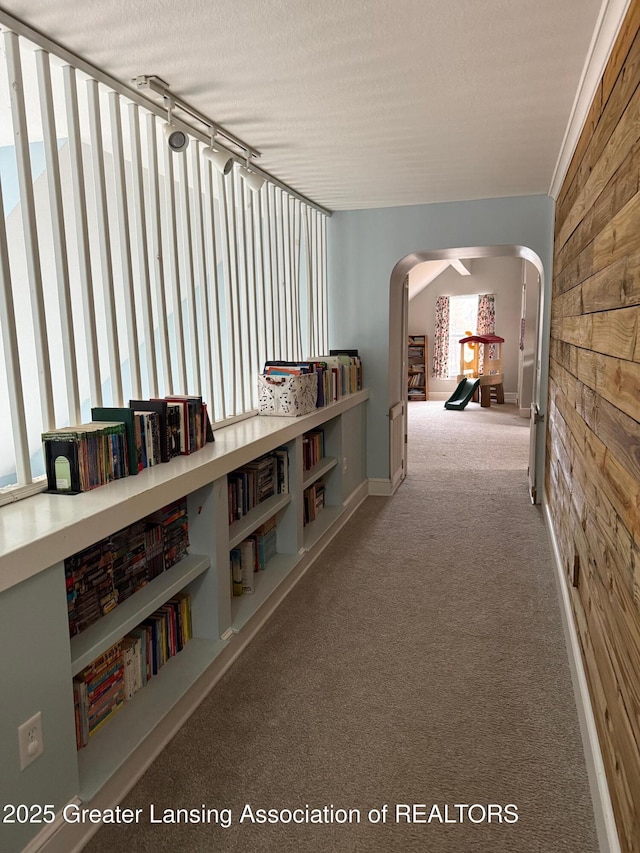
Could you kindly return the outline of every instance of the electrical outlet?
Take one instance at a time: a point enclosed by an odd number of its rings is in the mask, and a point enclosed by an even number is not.
[[[43,753],[44,749],[42,730],[42,719],[41,712],[37,712],[35,715],[18,727],[18,735],[20,758],[20,765],[22,771]]]
[[[346,473],[347,471],[348,465],[347,456],[343,457],[343,473]]]

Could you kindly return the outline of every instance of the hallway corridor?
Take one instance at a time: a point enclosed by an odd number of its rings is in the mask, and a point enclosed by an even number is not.
[[[551,552],[540,509],[530,505],[527,488],[528,421],[519,418],[513,405],[448,413],[438,401],[410,404],[408,476],[395,496],[368,498],[127,797],[123,805],[143,810],[135,825],[103,827],[85,848],[92,853],[179,851],[186,853],[281,851],[285,853],[391,853],[596,853],[598,846],[555,584]],[[167,809],[229,809],[229,826],[224,826],[222,810],[205,821],[150,823],[150,804],[158,817]],[[275,809],[274,822],[256,823],[257,809]],[[288,810],[299,809],[302,822],[287,822]]]

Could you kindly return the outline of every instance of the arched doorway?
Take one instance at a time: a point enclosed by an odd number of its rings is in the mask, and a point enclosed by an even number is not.
[[[536,268],[540,277],[531,411],[529,466],[529,486],[531,498],[534,503],[539,502],[544,465],[544,436],[538,436],[537,424],[543,419],[544,404],[541,399],[542,377],[542,367],[541,360],[545,289],[543,264],[539,256],[527,247],[512,245],[499,245],[479,247],[465,247],[413,252],[398,261],[392,272],[390,282],[389,321],[389,412],[390,424],[389,439],[390,479],[392,492],[400,485],[406,473],[407,409],[406,370],[406,353],[408,302],[406,280],[410,270],[419,264],[428,261],[499,257],[518,257],[528,261]]]

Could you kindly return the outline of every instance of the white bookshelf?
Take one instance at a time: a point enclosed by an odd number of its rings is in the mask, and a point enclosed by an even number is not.
[[[42,674],[34,684],[28,707],[42,708],[47,721],[48,752],[56,755],[56,784],[65,803],[76,794],[84,803],[98,800],[129,776],[141,771],[175,730],[251,637],[255,627],[247,624],[262,608],[267,615],[288,592],[287,577],[306,571],[325,543],[322,538],[332,536],[368,494],[363,447],[365,440],[364,409],[369,393],[364,390],[300,418],[255,416],[215,431],[215,442],[196,452],[78,496],[40,494],[3,510],[0,556],[0,619],[11,626],[15,641],[29,647],[33,660],[42,661]],[[75,638],[69,637],[63,560],[186,495],[188,507],[190,554],[129,597]],[[76,750],[71,678],[182,589],[191,594],[193,638],[128,702],[93,735],[86,747]],[[238,521],[229,525],[227,474],[284,445],[289,451],[289,493],[272,496]],[[255,593],[234,598],[230,590],[229,551],[272,516],[277,515],[277,554],[257,576]],[[303,529],[303,490],[320,477],[325,477],[328,504],[316,520]],[[302,442],[305,431],[324,428],[326,456],[309,472],[302,469]],[[46,631],[34,630],[43,618],[23,619],[24,630],[13,615],[18,605],[25,613],[34,599],[46,600]],[[28,768],[34,792],[52,770],[45,760]],[[0,668],[0,681],[15,684],[22,678],[8,654]],[[55,685],[43,675],[55,670]],[[7,784],[22,784],[19,777]]]

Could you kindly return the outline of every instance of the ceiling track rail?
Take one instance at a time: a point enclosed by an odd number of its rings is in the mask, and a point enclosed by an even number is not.
[[[31,41],[39,47],[67,63],[88,76],[110,88],[129,100],[161,118],[167,119],[166,108],[156,103],[135,89],[119,81],[57,43],[37,30],[6,12],[0,8],[0,32],[8,30]],[[297,191],[271,174],[252,163],[251,170],[261,175],[272,184],[310,207],[327,216],[331,216],[332,212]],[[211,143],[211,137],[184,120],[174,117],[172,122],[191,136],[208,145]],[[236,161],[241,162],[237,151],[227,147],[216,138],[216,147],[224,148]]]

